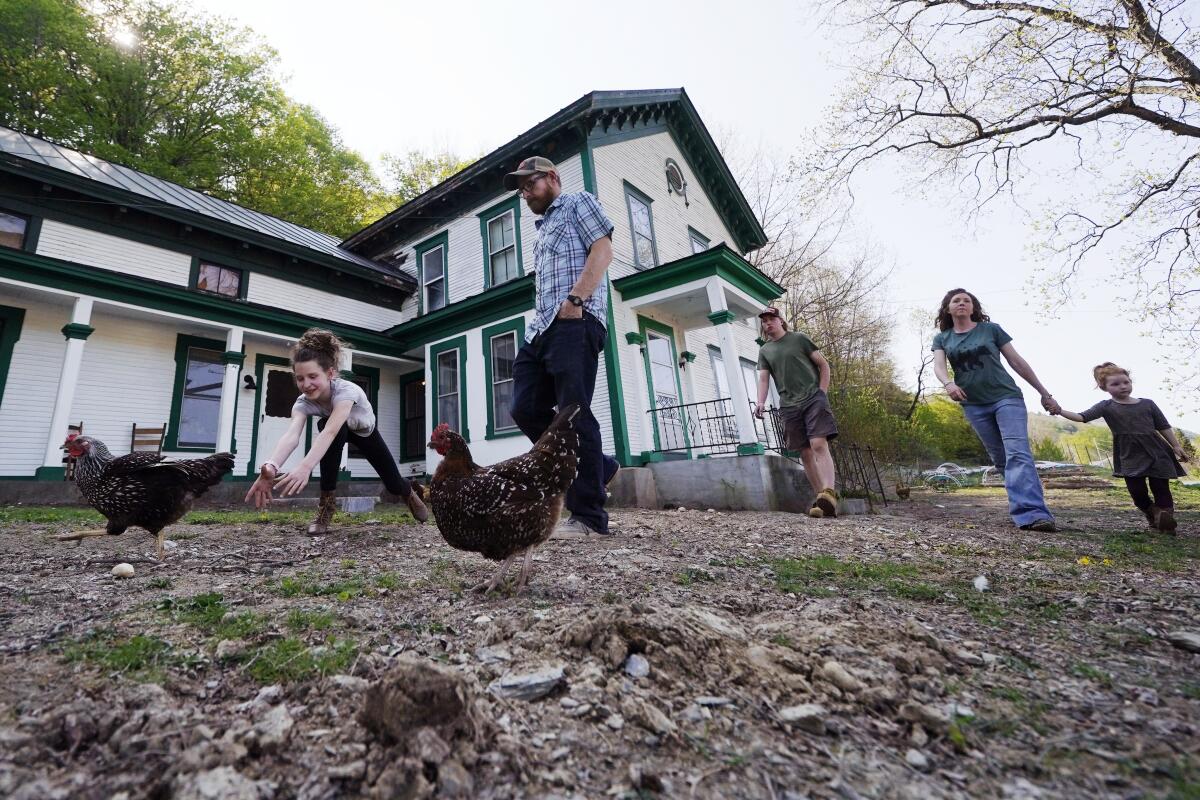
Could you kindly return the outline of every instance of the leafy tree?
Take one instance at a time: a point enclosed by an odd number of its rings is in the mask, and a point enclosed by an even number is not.
[[[469,166],[477,159],[463,159],[449,152],[430,155],[414,149],[403,155],[387,154],[383,155],[383,183],[385,187],[384,199],[393,205],[388,211],[413,199]]]
[[[943,395],[935,395],[926,402],[919,405],[913,415],[913,419],[925,432],[926,440],[939,459],[964,463],[991,463],[977,435],[964,416],[960,406]]]
[[[1032,453],[1035,459],[1046,461],[1063,462],[1067,460],[1067,456],[1062,447],[1051,438],[1047,438],[1037,439],[1032,442]]]

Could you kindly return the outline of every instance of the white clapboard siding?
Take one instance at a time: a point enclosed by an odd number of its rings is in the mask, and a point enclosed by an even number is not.
[[[374,410],[376,415],[377,427],[394,460],[398,460],[400,456],[400,404],[399,373],[394,365],[382,362],[374,362],[364,358],[354,360],[354,364],[375,367],[380,369],[377,405]],[[348,462],[348,467],[353,478],[378,477],[377,472],[365,458],[351,458]]]
[[[67,344],[60,329],[70,321],[70,306],[57,306],[23,301],[19,304],[25,311],[20,339],[16,342],[0,408],[0,475],[28,477],[42,464],[54,401]],[[73,422],[79,422],[78,416],[71,416]],[[61,431],[64,440],[67,431]]]
[[[696,361],[687,368],[693,373],[695,400],[699,401],[719,399],[716,380],[713,374],[712,360],[709,354],[709,345],[719,348],[720,344],[715,326],[710,326],[686,332],[687,349],[697,354]],[[751,328],[740,320],[733,323],[734,336],[739,356],[757,365],[758,352],[759,348],[756,342],[757,328]],[[750,396],[749,401],[755,401],[756,397]]]
[[[187,287],[190,275],[191,259],[190,255],[145,244],[125,238],[46,219],[42,224],[38,240],[37,254],[121,273]]]
[[[664,264],[692,254],[688,225],[709,239],[712,246],[723,242],[736,251],[737,246],[670,134],[664,132],[598,147],[593,150],[598,196],[615,229],[613,239],[614,258],[609,277],[616,279],[635,271],[624,180],[628,182],[651,199],[652,217],[659,264]],[[687,182],[687,207],[680,194],[668,194],[665,173],[666,158],[673,158],[680,166]]]
[[[419,237],[403,244],[401,250],[406,256],[404,270],[416,279],[418,274],[415,253],[416,246],[441,233],[447,233],[449,253],[447,287],[448,292],[447,303],[456,303],[481,293],[485,287],[483,252],[483,239],[478,214],[512,196],[513,192],[501,192],[456,217],[437,229],[425,232]],[[525,275],[533,270],[533,250],[536,239],[536,217],[522,201],[520,209],[522,268]],[[564,192],[583,191],[582,161],[577,154],[558,165]],[[414,305],[404,304],[402,322],[416,317],[415,298]]]
[[[250,302],[279,308],[305,315],[378,331],[384,330],[402,321],[402,312],[315,289],[302,284],[285,281],[257,273],[249,275],[246,300]]]

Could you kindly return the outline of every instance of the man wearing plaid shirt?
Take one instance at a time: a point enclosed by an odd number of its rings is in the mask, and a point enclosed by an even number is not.
[[[555,536],[572,537],[609,533],[605,486],[619,468],[615,459],[603,453],[599,425],[590,409],[596,379],[599,355],[605,344],[608,295],[606,271],[612,258],[611,239],[613,228],[596,198],[586,192],[564,194],[555,165],[544,157],[530,157],[504,178],[505,188],[517,190],[537,219],[538,236],[534,251],[536,291],[535,312],[513,366],[512,417],[525,435],[535,442],[553,420],[554,408],[576,403],[581,407],[574,424],[580,438],[578,473],[564,501],[572,516],[558,527]]]

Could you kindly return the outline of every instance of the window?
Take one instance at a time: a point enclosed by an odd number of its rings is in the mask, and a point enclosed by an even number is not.
[[[710,360],[718,399],[723,398],[733,398],[728,383],[728,377],[724,366],[723,357],[719,348],[709,344]],[[741,377],[747,396],[752,408],[757,405],[757,367],[755,363],[744,358],[739,360]],[[769,378],[768,398],[767,404],[777,409],[779,402],[778,394],[773,378]]]
[[[23,249],[28,222],[27,218],[5,211],[0,211],[0,247],[4,247],[18,250]]]
[[[469,441],[467,426],[466,348],[466,336],[461,336],[430,347],[430,360],[433,385],[431,394],[434,407],[433,426],[445,423]]]
[[[423,460],[425,456],[426,435],[425,428],[425,382],[422,371],[401,377],[401,419],[402,423],[401,444],[401,460]]]
[[[630,220],[635,266],[641,270],[658,265],[653,229],[653,223],[651,211],[651,200],[644,194],[626,182],[625,191]]]
[[[219,295],[235,299],[244,298],[246,294],[243,290],[243,274],[241,270],[204,262],[196,261],[194,279],[192,288],[198,291]]]
[[[644,359],[649,397],[654,423],[655,450],[664,452],[690,449],[689,435],[684,423],[682,393],[679,378],[673,329],[666,324],[639,316],[639,329],[645,338]]]
[[[513,366],[518,351],[524,339],[524,317],[518,317],[512,320],[484,328],[482,334],[485,364],[486,397],[488,418],[486,438],[491,439],[522,434],[512,418],[511,412],[513,397]]]
[[[520,198],[515,196],[490,208],[479,214],[483,244],[485,279],[485,288],[499,285],[522,275],[520,233]]]
[[[223,360],[224,342],[181,335],[177,337],[176,358],[176,381],[172,404],[171,422],[164,450],[189,450],[212,451],[217,445],[217,433],[225,366]]]
[[[710,240],[691,227],[688,228],[691,251],[694,254],[703,252],[709,249],[710,245]]]
[[[416,259],[418,267],[421,290],[420,302],[423,314],[446,307],[448,300],[446,286],[446,271],[448,244],[448,233],[442,233],[416,246]]]

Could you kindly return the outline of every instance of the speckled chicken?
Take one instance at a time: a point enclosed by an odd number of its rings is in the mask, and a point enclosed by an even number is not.
[[[75,532],[58,537],[59,540],[79,540],[88,536],[119,535],[132,526],[144,528],[156,537],[156,549],[159,560],[163,558],[163,529],[181,518],[191,507],[193,500],[221,481],[222,477],[233,470],[234,460],[231,453],[219,453],[199,459],[170,460],[156,453],[135,452],[115,458],[101,441],[92,437],[71,434],[62,447],[76,460],[75,482],[88,503],[109,520],[106,529]]]
[[[533,550],[550,537],[560,518],[565,493],[576,477],[579,440],[572,423],[580,407],[573,404],[561,410],[529,452],[485,468],[474,463],[466,441],[444,423],[435,428],[428,446],[444,457],[434,473],[430,487],[430,504],[443,537],[453,548],[480,553],[487,559],[503,562],[491,580],[474,587],[475,591],[491,592],[503,579],[513,559],[524,554],[524,563],[515,588],[519,591],[527,582]]]

